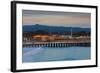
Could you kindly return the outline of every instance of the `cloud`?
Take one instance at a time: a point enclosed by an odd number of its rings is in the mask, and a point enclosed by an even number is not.
[[[83,27],[87,26],[85,27],[90,26],[91,22],[90,17],[91,19],[91,15],[88,13],[78,13],[70,12],[72,13],[68,12],[69,13],[65,12],[64,13],[62,12],[52,12],[46,11],[48,12],[44,11],[34,11],[36,12],[30,11],[28,11],[24,10],[27,12],[24,12],[23,17],[23,25],[28,24],[26,25],[31,24],[37,23],[40,24],[52,25],[61,26],[62,23],[62,26],[67,26],[67,24],[70,24],[74,26],[74,23],[76,25],[77,23],[77,27],[79,23],[79,26],[83,26],[81,27],[85,26]]]

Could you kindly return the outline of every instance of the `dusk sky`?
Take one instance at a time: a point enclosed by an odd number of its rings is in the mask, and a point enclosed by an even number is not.
[[[23,13],[23,25],[33,25],[37,24],[44,25],[53,26],[57,26],[72,27],[77,27],[88,28],[89,27],[90,29],[91,23],[91,14],[89,13],[83,13],[69,12],[61,12],[47,11],[43,11],[29,10],[23,10],[22,13],[23,11],[22,15]]]

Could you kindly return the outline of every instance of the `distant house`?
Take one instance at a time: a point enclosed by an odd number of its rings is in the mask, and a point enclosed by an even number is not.
[[[34,40],[41,41],[53,41],[54,39],[54,37],[47,35],[34,35],[33,38]]]

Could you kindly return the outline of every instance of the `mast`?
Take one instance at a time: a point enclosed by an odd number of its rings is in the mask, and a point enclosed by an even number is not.
[[[73,35],[72,30],[72,26],[71,28],[71,39]]]

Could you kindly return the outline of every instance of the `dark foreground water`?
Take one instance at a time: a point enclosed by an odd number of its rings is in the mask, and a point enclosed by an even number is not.
[[[90,59],[91,54],[91,50],[90,47],[71,47],[57,48],[53,48],[43,47],[39,47],[37,48],[23,48],[22,53],[23,53],[22,56],[22,61],[25,62],[40,62],[55,61],[66,61],[64,60],[68,61],[66,60],[72,60],[70,61],[75,60],[83,60]]]

